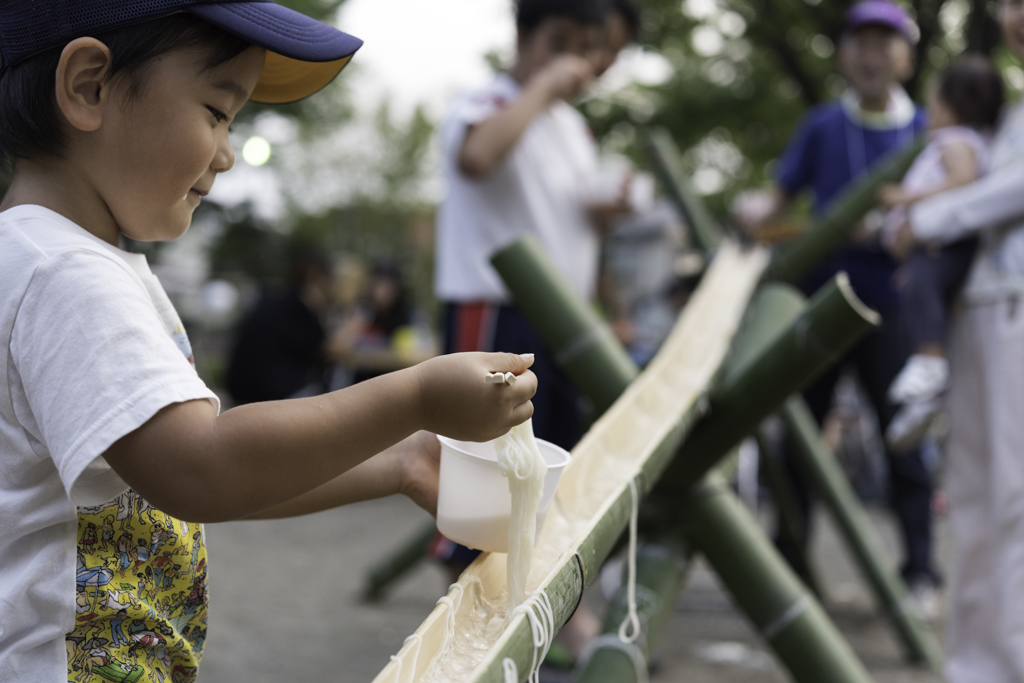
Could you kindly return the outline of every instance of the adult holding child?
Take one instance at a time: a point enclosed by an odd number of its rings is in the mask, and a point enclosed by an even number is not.
[[[950,343],[949,435],[946,479],[955,549],[945,673],[950,683],[1021,683],[1024,679],[1024,450],[1024,310],[1020,304],[1024,293],[1024,108],[1019,103],[1004,113],[991,147],[989,174],[975,183],[918,202],[909,208],[909,232],[920,245],[948,245],[975,234],[980,242],[952,323]],[[1001,0],[999,18],[1005,44],[1018,59],[1024,59],[1024,0]]]
[[[838,100],[814,108],[801,123],[779,163],[777,195],[768,213],[777,216],[804,188],[812,190],[815,213],[820,215],[826,207],[882,157],[911,143],[924,130],[925,118],[900,85],[910,74],[910,47],[918,37],[915,25],[899,6],[887,0],[865,0],[849,8],[838,44],[839,68],[849,87]],[[843,371],[852,369],[865,390],[884,432],[897,411],[886,393],[908,356],[895,273],[899,264],[881,245],[877,229],[882,221],[865,221],[857,235],[830,255],[798,285],[808,296],[841,271],[846,272],[858,297],[881,314],[883,322],[805,392],[805,398],[820,425],[833,404],[834,389]],[[934,594],[939,578],[932,564],[931,479],[918,449],[898,455],[887,450],[891,502],[903,536],[905,557],[901,572],[910,585],[925,616],[933,615],[938,604]],[[800,496],[806,519],[810,518],[810,493],[793,465],[794,484]],[[782,546],[785,553],[795,550]]]

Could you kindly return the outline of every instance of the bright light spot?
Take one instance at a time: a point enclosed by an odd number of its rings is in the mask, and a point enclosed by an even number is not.
[[[1003,72],[1006,79],[1013,89],[1019,91],[1024,89],[1024,71],[1018,66],[1012,65],[1005,68]]]
[[[239,292],[236,286],[227,280],[214,279],[207,282],[201,290],[201,300],[205,309],[212,313],[222,315],[232,312],[238,304],[240,299]]]
[[[682,11],[689,16],[696,19],[702,19],[707,18],[717,13],[719,9],[715,0],[685,0],[682,4]]]
[[[724,13],[718,18],[717,25],[719,30],[726,35],[734,38],[742,36],[746,30],[746,22],[742,16],[735,12],[729,11]]]
[[[242,155],[245,162],[251,166],[257,167],[265,164],[269,159],[271,155],[271,147],[268,141],[261,136],[251,136],[245,143],[242,150]]]
[[[698,194],[703,195],[715,194],[724,188],[726,179],[723,174],[719,169],[711,167],[704,167],[696,170],[692,176],[692,182]]]
[[[716,30],[708,26],[699,26],[691,33],[691,38],[694,49],[698,54],[707,57],[719,54],[723,48],[724,42],[722,35]]]
[[[817,34],[811,38],[809,45],[811,49],[818,57],[823,58],[831,57],[834,52],[834,44],[828,37],[822,34]]]

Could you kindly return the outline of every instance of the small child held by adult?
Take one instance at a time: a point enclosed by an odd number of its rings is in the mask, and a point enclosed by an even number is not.
[[[973,235],[943,246],[916,245],[907,221],[909,207],[924,199],[972,183],[987,171],[989,139],[996,125],[1004,99],[1002,80],[994,66],[981,55],[966,55],[937,75],[928,91],[929,143],[900,184],[881,188],[880,200],[889,211],[882,241],[893,255],[906,262],[900,274],[902,303],[907,316],[907,331],[913,353],[890,387],[889,398],[901,407],[886,431],[886,439],[893,451],[904,451],[918,444],[941,407],[940,398],[947,386],[950,368],[945,353],[950,305],[964,283],[977,247],[977,238]]]
[[[529,356],[487,353],[451,354],[323,396],[243,405],[220,414],[217,396],[197,377],[182,321],[143,257],[118,248],[122,236],[141,241],[173,240],[187,231],[196,206],[235,161],[228,128],[248,99],[266,103],[295,102],[324,88],[347,63],[362,41],[267,0],[127,2],[119,0],[39,0],[4,3],[0,56],[0,151],[14,167],[12,183],[0,206],[0,348],[0,512],[0,681],[195,680],[206,637],[207,582],[204,522],[299,515],[402,492],[429,511],[436,509],[439,447],[430,431],[477,442],[495,438],[530,417],[536,381]],[[487,384],[483,378],[496,370],[520,376],[514,386]],[[95,535],[116,516],[120,536]]]

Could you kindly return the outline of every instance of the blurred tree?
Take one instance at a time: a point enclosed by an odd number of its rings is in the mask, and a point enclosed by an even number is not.
[[[846,86],[837,71],[834,56],[844,13],[854,0],[641,0],[645,12],[641,41],[644,49],[660,54],[671,66],[672,76],[660,85],[633,85],[618,92],[584,102],[582,109],[597,134],[612,151],[628,153],[644,164],[637,134],[644,126],[665,126],[685,152],[684,160],[697,188],[719,212],[736,191],[768,181],[772,175],[773,161],[780,155],[795,126],[808,107],[838,96]],[[912,96],[919,97],[928,76],[965,48],[993,55],[1004,66],[1011,92],[1024,88],[1024,72],[998,51],[999,33],[994,21],[997,5],[993,0],[910,0],[902,3],[919,24],[921,39],[916,48],[918,73],[906,84]]]

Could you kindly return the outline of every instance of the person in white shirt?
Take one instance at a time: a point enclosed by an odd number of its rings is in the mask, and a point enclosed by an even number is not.
[[[498,74],[488,86],[460,95],[453,104],[440,132],[447,189],[438,217],[435,289],[444,307],[445,352],[492,350],[536,353],[533,370],[539,377],[533,422],[537,436],[570,449],[580,437],[579,395],[557,368],[535,332],[514,306],[490,259],[495,252],[525,235],[534,235],[578,295],[591,300],[596,294],[600,243],[599,229],[588,200],[598,167],[596,144],[584,119],[567,101],[585,91],[601,61],[602,35],[607,7],[597,0],[522,0],[517,7],[518,48],[516,64],[509,72]]]
[[[297,515],[402,492],[431,512],[436,509],[439,446],[432,432],[475,441],[492,440],[530,417],[536,379],[528,369],[531,359],[509,354],[459,354],[440,358],[324,396],[250,404],[219,413],[218,397],[197,377],[182,322],[143,257],[117,248],[122,236],[141,241],[174,240],[188,229],[194,209],[235,159],[227,129],[246,101],[291,102],[315,93],[337,75],[362,41],[272,2],[37,0],[4,4],[0,48],[0,150],[13,167],[12,182],[0,206],[0,423],[0,681],[35,683],[112,680],[195,680],[205,640],[207,593],[203,522]],[[487,384],[488,372],[515,372],[515,386]],[[118,519],[114,543],[95,532]],[[149,557],[133,549],[150,536]]]
[[[909,208],[909,228],[919,244],[950,244],[974,234],[980,243],[951,325],[950,346],[949,430],[946,483],[955,549],[945,672],[950,683],[1021,683],[1024,679],[1024,107],[1020,103],[1006,111],[991,146],[989,174],[975,183],[921,201]],[[1024,59],[1024,0],[1001,0],[999,18],[1006,45],[1018,59]]]

